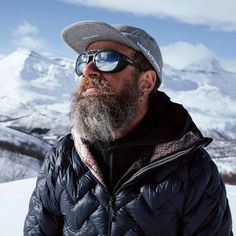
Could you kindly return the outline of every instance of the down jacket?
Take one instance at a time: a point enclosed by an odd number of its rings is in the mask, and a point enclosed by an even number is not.
[[[42,169],[37,180],[36,186],[31,198],[28,213],[25,220],[24,231],[24,236],[59,236],[63,235],[68,236],[103,236],[109,235],[116,236],[132,236],[136,235],[163,236],[232,236],[232,221],[224,184],[219,174],[216,166],[204,148],[211,140],[203,137],[192,122],[189,127],[184,133],[176,139],[158,143],[147,163],[141,159],[136,162],[130,173],[123,176],[116,186],[112,194],[108,192],[101,172],[96,162],[85,143],[81,140],[77,134],[65,136],[55,145],[45,159]],[[174,104],[178,111],[183,112],[183,107]]]

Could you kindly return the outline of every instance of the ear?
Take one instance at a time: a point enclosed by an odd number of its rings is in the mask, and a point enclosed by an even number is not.
[[[156,72],[153,70],[148,70],[144,72],[143,72],[140,77],[139,80],[139,90],[144,92],[145,95],[148,95],[153,89],[155,85],[157,78]]]

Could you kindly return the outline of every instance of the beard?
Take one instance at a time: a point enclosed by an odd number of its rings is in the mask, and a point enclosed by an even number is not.
[[[135,117],[137,110],[139,94],[138,89],[138,78],[134,74],[132,80],[125,80],[128,82],[123,86],[123,90],[118,94],[116,94],[112,87],[108,83],[104,78],[83,78],[81,79],[79,88],[74,92],[70,112],[70,117],[72,120],[73,126],[76,132],[83,139],[92,142],[96,140],[105,141],[114,141],[118,131],[121,134],[125,132],[131,120]],[[96,93],[85,95],[86,88],[91,87],[91,86],[96,88]]]

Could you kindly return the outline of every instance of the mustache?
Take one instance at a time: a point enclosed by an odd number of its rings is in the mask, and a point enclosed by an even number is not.
[[[101,77],[97,78],[98,77],[82,77],[80,81],[78,89],[75,92],[75,94],[80,96],[81,97],[83,93],[84,92],[89,88],[95,88],[99,90],[101,94],[114,94],[114,90],[113,89],[105,79]]]

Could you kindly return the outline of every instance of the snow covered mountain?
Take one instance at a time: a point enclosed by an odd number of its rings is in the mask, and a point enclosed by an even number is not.
[[[35,130],[39,133],[46,132],[45,139],[61,135],[68,131],[69,124],[67,116],[71,93],[75,85],[73,69],[73,63],[67,59],[51,59],[41,55],[33,51],[29,51],[25,49],[18,49],[18,50],[9,55],[1,60],[0,61],[1,86],[0,89],[0,121],[2,125],[9,126],[28,132],[34,132]]]
[[[194,120],[200,128],[206,131],[212,130],[216,130],[229,136],[235,137],[236,129],[236,95],[235,91],[236,85],[236,73],[225,71],[217,60],[213,58],[207,60],[206,59],[190,65],[182,70],[177,70],[166,65],[164,71],[164,83],[162,88],[169,94],[172,99],[183,104],[188,108]]]
[[[0,96],[0,182],[36,176],[38,172],[45,154],[50,145],[36,138],[36,136],[49,143],[53,143],[57,137],[69,132],[68,108],[72,89],[75,85],[74,81],[73,64],[70,60],[66,59],[48,58],[35,52],[24,49],[19,49],[0,60],[0,73],[1,77]]]
[[[47,135],[61,135],[69,125],[67,116],[71,93],[75,86],[74,62],[68,59],[50,58],[41,55],[35,52],[20,48],[11,54],[0,60],[0,72],[1,76],[0,97],[0,121],[3,125],[18,127],[24,127],[24,131],[30,132],[33,128],[45,128],[50,129]],[[236,74],[225,70],[215,58],[209,58],[190,65],[182,70],[177,70],[166,64],[164,66],[163,84],[161,90],[165,91],[174,101],[179,102],[188,108],[194,120],[202,130],[216,130],[226,134],[234,136],[236,132]]]
[[[0,126],[9,127],[38,137],[50,143],[54,142],[56,138],[69,132],[70,126],[68,115],[71,93],[75,87],[74,61],[63,58],[50,58],[25,49],[19,49],[9,55],[0,59],[0,73],[1,77],[0,96]],[[196,123],[204,134],[212,136],[216,139],[209,148],[209,152],[215,157],[220,170],[233,178],[236,184],[236,95],[235,91],[236,87],[236,73],[225,70],[216,58],[210,58],[194,63],[181,70],[178,70],[166,64],[164,65],[163,82],[161,89],[169,95],[173,101],[181,103],[187,108]],[[13,133],[9,129],[8,133]]]

